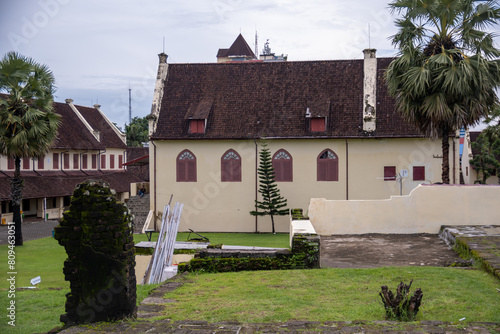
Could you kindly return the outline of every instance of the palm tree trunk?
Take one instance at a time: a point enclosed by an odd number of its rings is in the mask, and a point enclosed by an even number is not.
[[[449,167],[449,131],[446,127],[446,129],[443,129],[442,138],[442,153],[443,157],[442,164],[442,183],[444,184],[448,184],[450,183],[450,179],[449,174],[450,174]]]
[[[22,246],[23,244],[22,228],[21,223],[21,213],[20,213],[22,197],[23,181],[20,175],[20,165],[21,159],[17,156],[15,159],[15,168],[14,177],[11,181],[11,196],[13,211],[13,219],[15,226],[15,246]]]

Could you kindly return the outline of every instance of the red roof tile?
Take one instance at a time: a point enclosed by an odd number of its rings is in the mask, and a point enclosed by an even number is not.
[[[293,138],[315,138],[422,137],[417,129],[405,122],[395,109],[394,99],[389,96],[383,77],[384,71],[392,59],[379,57],[377,77],[377,107],[376,132],[365,132],[362,125],[363,99],[363,60],[306,61],[294,62],[250,62],[215,64],[170,64],[156,130],[152,139],[250,139],[264,137]],[[201,103],[208,100],[212,102],[205,133],[189,133],[189,120],[185,118],[194,110],[198,110]],[[313,116],[327,116],[327,128],[325,132],[310,132],[309,127],[310,118],[305,117],[308,107]]]

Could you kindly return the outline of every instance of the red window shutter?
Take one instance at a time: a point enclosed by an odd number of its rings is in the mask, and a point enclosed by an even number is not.
[[[64,169],[68,169],[70,168],[69,165],[69,161],[70,157],[68,153],[64,153],[63,156]]]
[[[92,154],[92,169],[97,169],[97,154]]]
[[[29,169],[30,167],[30,158],[23,158],[22,161],[23,159],[23,163],[22,168],[25,169]]]
[[[104,153],[102,156],[101,154],[100,164],[100,168],[102,169],[106,169],[106,156]]]
[[[221,182],[241,182],[241,159],[237,152],[231,149],[226,151],[221,158]]]
[[[16,169],[15,168],[15,163],[14,159],[10,158],[8,158],[8,167],[6,167],[10,170]]]
[[[293,182],[293,163],[291,155],[283,149],[281,149],[275,153],[273,157],[272,162],[275,173],[275,180],[279,182]]]
[[[79,155],[77,154],[73,154],[73,169],[79,169]]]
[[[83,169],[87,169],[88,167],[88,159],[87,161],[88,157],[87,154],[83,154],[82,157],[82,167]]]
[[[187,180],[185,181],[192,182],[196,182],[197,177],[196,172],[196,161],[193,159],[187,161]]]
[[[199,120],[192,119],[191,121],[190,119],[190,132],[193,133],[204,133],[205,119]]]
[[[337,159],[327,159],[327,181],[338,181],[338,164]]]
[[[38,166],[36,167],[40,170],[43,170],[44,168],[44,161],[45,157],[39,157],[37,162]]]
[[[115,156],[116,155],[112,154],[110,156],[110,169],[114,169],[115,167]]]
[[[326,150],[320,154],[317,160],[317,181],[338,181],[338,159],[336,154],[330,150]]]
[[[318,159],[317,166],[317,181],[328,181],[327,175],[328,165],[328,161],[325,159]]]
[[[325,131],[325,118],[323,117],[319,118],[312,118],[310,119],[311,129],[312,132],[320,132]]]
[[[384,180],[387,181],[395,181],[396,179],[396,167],[394,166],[385,166],[384,169]]]
[[[425,181],[425,166],[414,166],[413,169],[413,181]]]
[[[225,160],[223,159],[221,163],[221,182],[229,182],[231,179],[231,160]]]
[[[59,153],[53,153],[53,169],[59,169]]]
[[[190,151],[184,150],[186,151],[181,152],[177,158],[176,165],[177,182],[196,182],[197,175],[196,174],[196,158]]]
[[[123,155],[119,155],[118,158],[118,168],[121,169],[123,168]]]

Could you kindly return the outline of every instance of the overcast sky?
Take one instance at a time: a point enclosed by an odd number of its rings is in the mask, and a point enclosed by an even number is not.
[[[362,59],[362,49],[370,47],[377,49],[377,57],[394,56],[396,53],[388,38],[396,32],[392,17],[387,7],[388,0],[302,0],[298,1],[276,0],[185,0],[4,0],[0,4],[0,56],[13,50],[49,66],[56,78],[57,89],[55,100],[59,102],[71,97],[75,104],[89,106],[98,103],[105,114],[122,128],[129,118],[129,86],[132,90],[132,116],[146,116],[150,111],[158,62],[158,54],[164,50],[170,63],[216,62],[218,48],[229,48],[240,32],[251,48],[255,50],[255,31],[258,35],[258,51],[262,51],[265,41],[269,39],[271,50],[277,54],[287,54],[290,61],[305,60]]]

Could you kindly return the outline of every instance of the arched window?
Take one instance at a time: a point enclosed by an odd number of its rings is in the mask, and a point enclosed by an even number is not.
[[[328,149],[320,153],[317,159],[317,181],[338,181],[338,157],[334,152]]]
[[[226,151],[221,158],[221,182],[241,182],[241,158],[237,152],[232,149]]]
[[[178,156],[176,161],[177,177],[177,182],[196,182],[197,180],[196,162],[196,158],[194,154],[188,150],[183,150]]]
[[[275,180],[281,182],[293,182],[293,161],[291,156],[285,149],[279,149],[274,155],[272,159],[272,163],[275,173]]]

